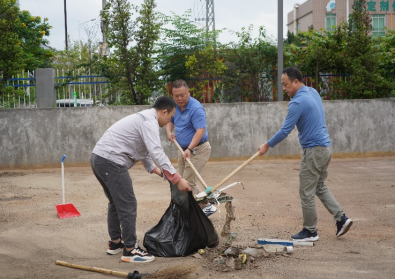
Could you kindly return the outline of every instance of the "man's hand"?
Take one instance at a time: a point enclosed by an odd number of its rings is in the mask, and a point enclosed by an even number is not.
[[[265,144],[260,145],[258,149],[260,157],[261,156],[263,155],[266,154],[270,147],[267,143],[263,143]]]
[[[176,138],[172,131],[173,131],[174,127],[174,124],[172,122],[168,122],[170,123],[167,123],[165,129],[166,129],[166,133],[167,137],[170,142],[174,142],[174,138],[175,140]]]
[[[168,140],[172,142],[174,142],[174,139],[176,139],[176,136],[172,133],[170,133],[166,136],[168,136]]]
[[[191,151],[188,149],[187,148],[184,152],[183,158],[185,162],[186,158],[191,159]]]
[[[178,189],[181,191],[189,191],[190,193],[191,189],[191,188],[188,182],[189,181],[184,180],[186,179],[181,178],[181,179],[177,184]]]
[[[152,171],[152,174],[156,174],[161,177],[163,177],[163,175],[161,171],[158,167],[154,167],[156,168]]]

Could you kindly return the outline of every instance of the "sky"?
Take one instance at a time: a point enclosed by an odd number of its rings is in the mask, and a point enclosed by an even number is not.
[[[277,40],[277,14],[278,2],[265,0],[214,0],[215,26],[217,30],[225,28],[228,30],[240,31],[242,27],[247,27],[252,24],[254,27],[253,37],[258,36],[258,27],[263,25],[266,30],[267,35],[272,36],[274,40]],[[72,42],[80,39],[87,42],[86,30],[97,30],[97,37],[100,42],[101,35],[99,25],[100,21],[99,14],[102,7],[102,0],[67,0],[67,30]],[[50,37],[49,35],[50,46],[59,50],[65,49],[64,0],[19,0],[21,10],[27,10],[34,16],[38,16],[49,19],[49,23],[52,27]],[[156,0],[157,6],[156,10],[169,16],[173,12],[178,15],[181,15],[190,8],[196,15],[204,6],[206,0]],[[287,30],[286,21],[288,13],[292,11],[295,3],[302,4],[305,0],[283,0],[283,25],[284,37],[286,37]],[[219,40],[223,43],[227,43],[233,41],[237,41],[237,37],[229,31],[224,31]],[[130,2],[136,5],[140,5],[144,0],[130,0]]]

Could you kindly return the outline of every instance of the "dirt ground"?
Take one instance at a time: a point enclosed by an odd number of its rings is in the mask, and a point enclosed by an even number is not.
[[[317,199],[319,240],[314,247],[297,246],[288,257],[280,253],[258,258],[249,258],[246,264],[242,265],[242,270],[236,270],[226,264],[227,257],[219,258],[218,250],[206,250],[201,259],[190,256],[181,258],[157,258],[153,263],[131,264],[120,262],[120,255],[110,256],[106,254],[108,236],[106,226],[107,201],[99,184],[88,167],[82,168],[65,167],[66,203],[72,203],[81,213],[80,217],[59,219],[55,206],[62,203],[61,176],[60,166],[56,169],[0,171],[0,278],[117,278],[113,276],[55,265],[56,259],[75,264],[127,272],[154,273],[173,267],[177,269],[192,266],[196,267],[186,278],[395,278],[395,156],[351,159],[332,159],[327,184],[349,217],[355,221],[352,229],[344,236],[336,238],[335,221]],[[231,243],[233,247],[257,247],[257,238],[272,238],[287,239],[302,228],[301,208],[298,193],[298,180],[299,160],[255,160],[226,183],[240,181],[245,186],[235,186],[227,191],[234,199],[236,220],[231,223],[231,230],[238,233]],[[170,203],[170,193],[168,184],[155,175],[150,175],[139,165],[130,170],[138,203],[137,234],[141,245],[145,232],[158,222]],[[223,162],[209,162],[201,174],[208,185],[215,185],[244,161],[227,161]],[[219,211],[210,217],[220,235],[225,218],[225,207],[222,203]],[[229,239],[221,236],[220,243],[224,243]]]

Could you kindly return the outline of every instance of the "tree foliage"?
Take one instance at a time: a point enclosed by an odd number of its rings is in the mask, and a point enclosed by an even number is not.
[[[161,29],[161,38],[158,44],[160,52],[159,57],[158,56],[161,69],[163,69],[165,77],[167,81],[173,81],[179,79],[189,80],[191,77],[187,70],[186,65],[188,57],[206,49],[209,45],[216,46],[215,41],[221,31],[207,31],[203,28],[198,28],[191,19],[191,10],[187,10],[184,14],[180,16],[173,13],[169,16],[162,14],[161,18],[163,22],[163,26]]]
[[[5,95],[5,85],[7,84],[7,80],[25,68],[25,63],[24,54],[22,46],[22,42],[17,33],[17,26],[21,24],[19,20],[19,9],[15,2],[16,1],[0,1],[0,73],[1,75],[0,92]]]
[[[236,88],[235,93],[243,96],[244,100],[257,102],[270,100],[273,87],[273,73],[276,69],[277,57],[277,50],[271,38],[267,37],[266,32],[263,26],[259,27],[259,34],[257,38],[252,37],[253,26],[251,25],[248,29],[244,28],[239,32],[235,32],[239,40],[223,48],[223,56],[228,67],[223,76],[224,88],[229,89]]]
[[[211,44],[203,50],[196,51],[194,54],[186,56],[186,61],[185,65],[187,74],[189,79],[192,79],[190,90],[194,97],[202,102],[204,91],[211,92],[210,83],[212,86],[212,92],[216,88],[219,89],[219,79],[223,77],[224,72],[227,68],[224,63],[223,58],[219,57],[217,53]],[[221,97],[217,89],[217,92],[213,92],[213,96],[215,101],[219,101]],[[212,98],[208,97],[209,100],[204,100],[210,102]]]
[[[385,48],[385,44],[380,45],[377,41],[382,39],[374,40],[370,34],[372,30],[371,17],[367,12],[367,8],[366,0],[354,1],[353,7],[353,11],[350,15],[348,23],[344,22],[340,23],[336,29],[328,31],[323,30],[300,33],[295,36],[289,36],[286,42],[290,43],[285,45],[285,65],[288,66],[294,65],[298,67],[307,75],[314,76],[308,78],[312,80],[313,85],[320,91],[320,87],[325,83],[331,82],[331,89],[320,93],[326,99],[346,99],[377,98],[389,96],[394,85],[393,81],[385,77],[385,71],[383,71],[383,67],[386,63],[379,62],[385,57],[384,53],[388,53],[388,49]],[[330,81],[326,80],[320,80],[319,73],[328,73],[337,74],[341,77],[334,78]],[[390,35],[382,41],[391,42]]]
[[[114,50],[111,56],[102,60],[103,65],[96,66],[101,69],[103,74],[110,79],[112,88],[110,94],[114,94],[115,91],[119,93],[121,97],[121,103],[126,104],[147,104],[152,92],[158,82],[158,73],[154,66],[156,61],[154,59],[156,51],[153,46],[159,37],[159,30],[160,26],[157,12],[154,10],[156,5],[154,0],[145,0],[140,8],[130,3],[126,0],[110,0],[107,5],[106,11],[101,14],[105,19],[107,43]],[[132,17],[138,13],[140,15],[136,18]]]
[[[54,55],[53,51],[46,46],[49,42],[46,37],[50,36],[50,30],[51,28],[46,17],[43,21],[40,16],[32,16],[29,11],[24,10],[19,13],[19,18],[18,22],[21,22],[17,26],[16,32],[17,32],[19,37],[22,42],[21,46],[22,46],[24,54],[24,58],[26,62],[26,70],[33,70],[39,68],[45,68],[50,66],[51,60]]]
[[[366,99],[386,96],[390,93],[392,86],[389,82],[382,77],[379,67],[379,55],[378,50],[373,43],[373,38],[369,34],[372,30],[371,16],[368,14],[366,0],[359,0],[354,2],[353,7],[354,11],[350,16],[345,36],[344,45],[344,57],[343,61],[345,70],[351,77],[349,82],[343,82],[343,87],[349,98],[354,99],[358,99],[362,98]]]
[[[15,90],[11,88],[4,88],[8,79],[24,70],[33,70],[39,67],[49,67],[53,54],[52,50],[43,47],[49,42],[45,39],[49,34],[50,27],[46,19],[42,20],[39,16],[35,17],[31,15],[28,11],[21,11],[17,5],[15,0],[2,0],[0,3],[0,74],[2,77],[0,84],[0,92],[5,92],[9,93],[13,91],[18,94],[24,92],[21,90]]]

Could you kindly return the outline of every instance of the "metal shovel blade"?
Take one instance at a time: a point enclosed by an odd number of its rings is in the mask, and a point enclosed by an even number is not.
[[[73,204],[69,203],[67,204],[62,204],[56,205],[57,213],[60,219],[80,216],[80,214]]]

